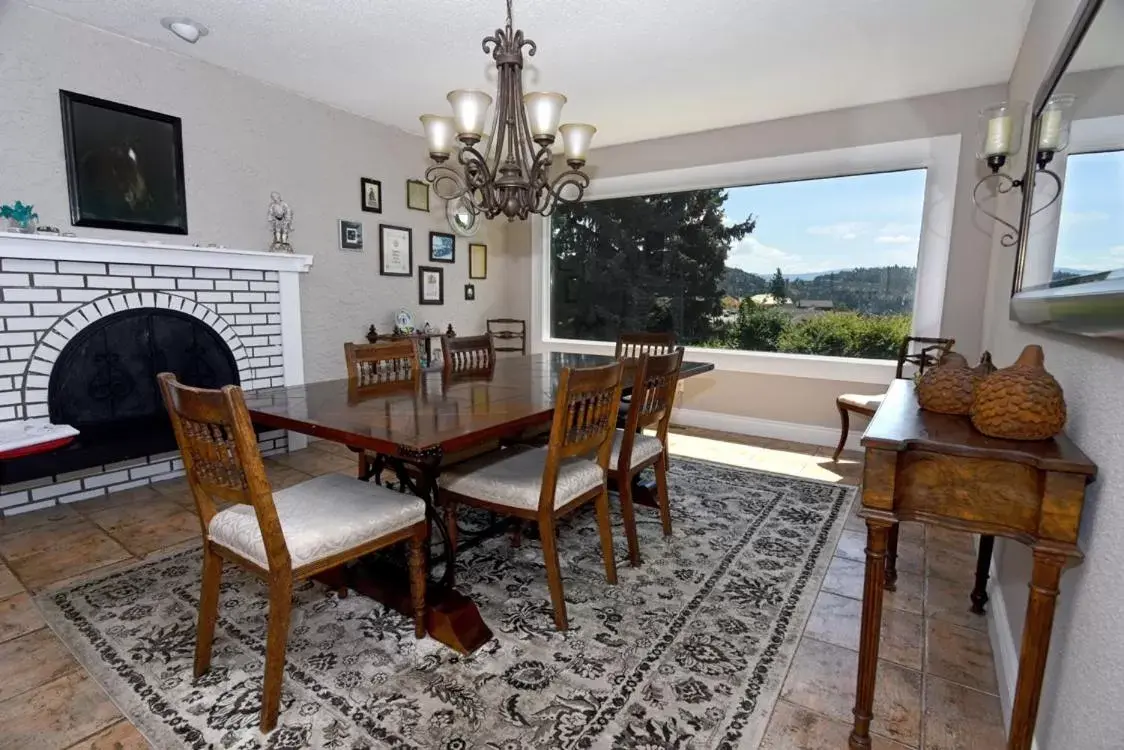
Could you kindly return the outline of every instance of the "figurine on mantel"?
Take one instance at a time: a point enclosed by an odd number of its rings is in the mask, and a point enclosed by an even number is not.
[[[374,344],[378,342],[379,336],[375,327],[373,324],[371,324],[366,334],[366,339],[370,344]]]
[[[270,252],[281,252],[292,253],[293,249],[289,241],[289,236],[292,230],[292,211],[287,202],[283,201],[279,192],[271,192],[271,202],[269,206],[268,217],[272,229],[273,239],[270,248]]]

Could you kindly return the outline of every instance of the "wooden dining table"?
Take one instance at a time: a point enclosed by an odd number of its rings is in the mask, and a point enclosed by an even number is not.
[[[440,372],[425,373],[417,383],[365,386],[344,379],[249,391],[244,395],[252,421],[264,427],[279,428],[335,442],[377,456],[376,466],[395,470],[402,486],[426,501],[431,531],[443,544],[444,575],[427,588],[427,629],[432,637],[463,653],[471,653],[492,637],[475,604],[455,589],[456,553],[448,541],[442,513],[437,512],[438,477],[449,458],[494,442],[516,441],[530,430],[550,422],[563,369],[600,366],[617,361],[611,356],[559,353],[499,358],[490,371],[446,375]],[[350,576],[346,585],[402,611],[409,611],[407,578],[384,574]],[[683,361],[681,379],[714,370],[710,363]],[[634,363],[626,361],[624,380],[626,391],[631,384]],[[643,484],[633,489],[639,503],[652,492]],[[378,480],[380,471],[361,478]]]

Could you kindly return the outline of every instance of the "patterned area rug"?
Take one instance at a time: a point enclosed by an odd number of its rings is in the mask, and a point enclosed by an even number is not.
[[[199,552],[188,551],[37,598],[50,624],[156,748],[417,748],[513,750],[536,748],[723,748],[758,746],[854,494],[854,489],[677,458],[669,475],[675,534],[665,542],[655,511],[639,508],[643,565],[634,569],[621,561],[617,587],[605,582],[592,506],[562,523],[559,543],[571,630],[555,631],[539,543],[529,539],[517,550],[502,536],[466,552],[458,563],[458,587],[475,600],[497,637],[467,658],[429,639],[415,642],[410,621],[359,595],[341,600],[318,584],[301,585],[296,591],[279,728],[265,737],[257,731],[268,597],[261,582],[230,565],[225,568],[211,672],[196,681],[191,676],[200,570]],[[615,527],[617,560],[627,558],[622,527]]]

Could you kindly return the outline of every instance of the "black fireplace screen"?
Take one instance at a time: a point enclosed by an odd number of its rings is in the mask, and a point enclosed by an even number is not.
[[[161,417],[163,422],[167,421],[156,378],[157,373],[173,371],[181,381],[192,386],[214,388],[239,382],[234,359],[224,340],[210,327],[198,319],[176,311],[143,308],[121,312],[104,317],[83,330],[68,343],[53,368],[49,386],[49,411],[52,423],[72,425],[80,429]]]
[[[72,425],[80,430],[80,436],[70,446],[58,451],[4,462],[2,480],[6,484],[169,451],[177,447],[155,377],[159,372],[172,371],[185,384],[211,388],[240,383],[233,355],[224,340],[204,322],[177,311],[144,308],[111,314],[86,327],[68,343],[53,367],[48,388],[48,412],[52,423]]]

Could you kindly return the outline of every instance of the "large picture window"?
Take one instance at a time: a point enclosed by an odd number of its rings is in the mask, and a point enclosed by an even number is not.
[[[728,349],[882,359],[894,359],[901,338],[910,334],[925,189],[925,169],[597,200],[559,207],[551,219],[550,244],[551,276],[550,307],[552,337],[609,342],[625,331],[675,331],[681,344]]]
[[[1124,267],[1124,224],[1120,220],[1124,213],[1124,150],[1070,154],[1066,160],[1064,185],[1052,281],[1057,282],[1094,273],[1111,271]]]

